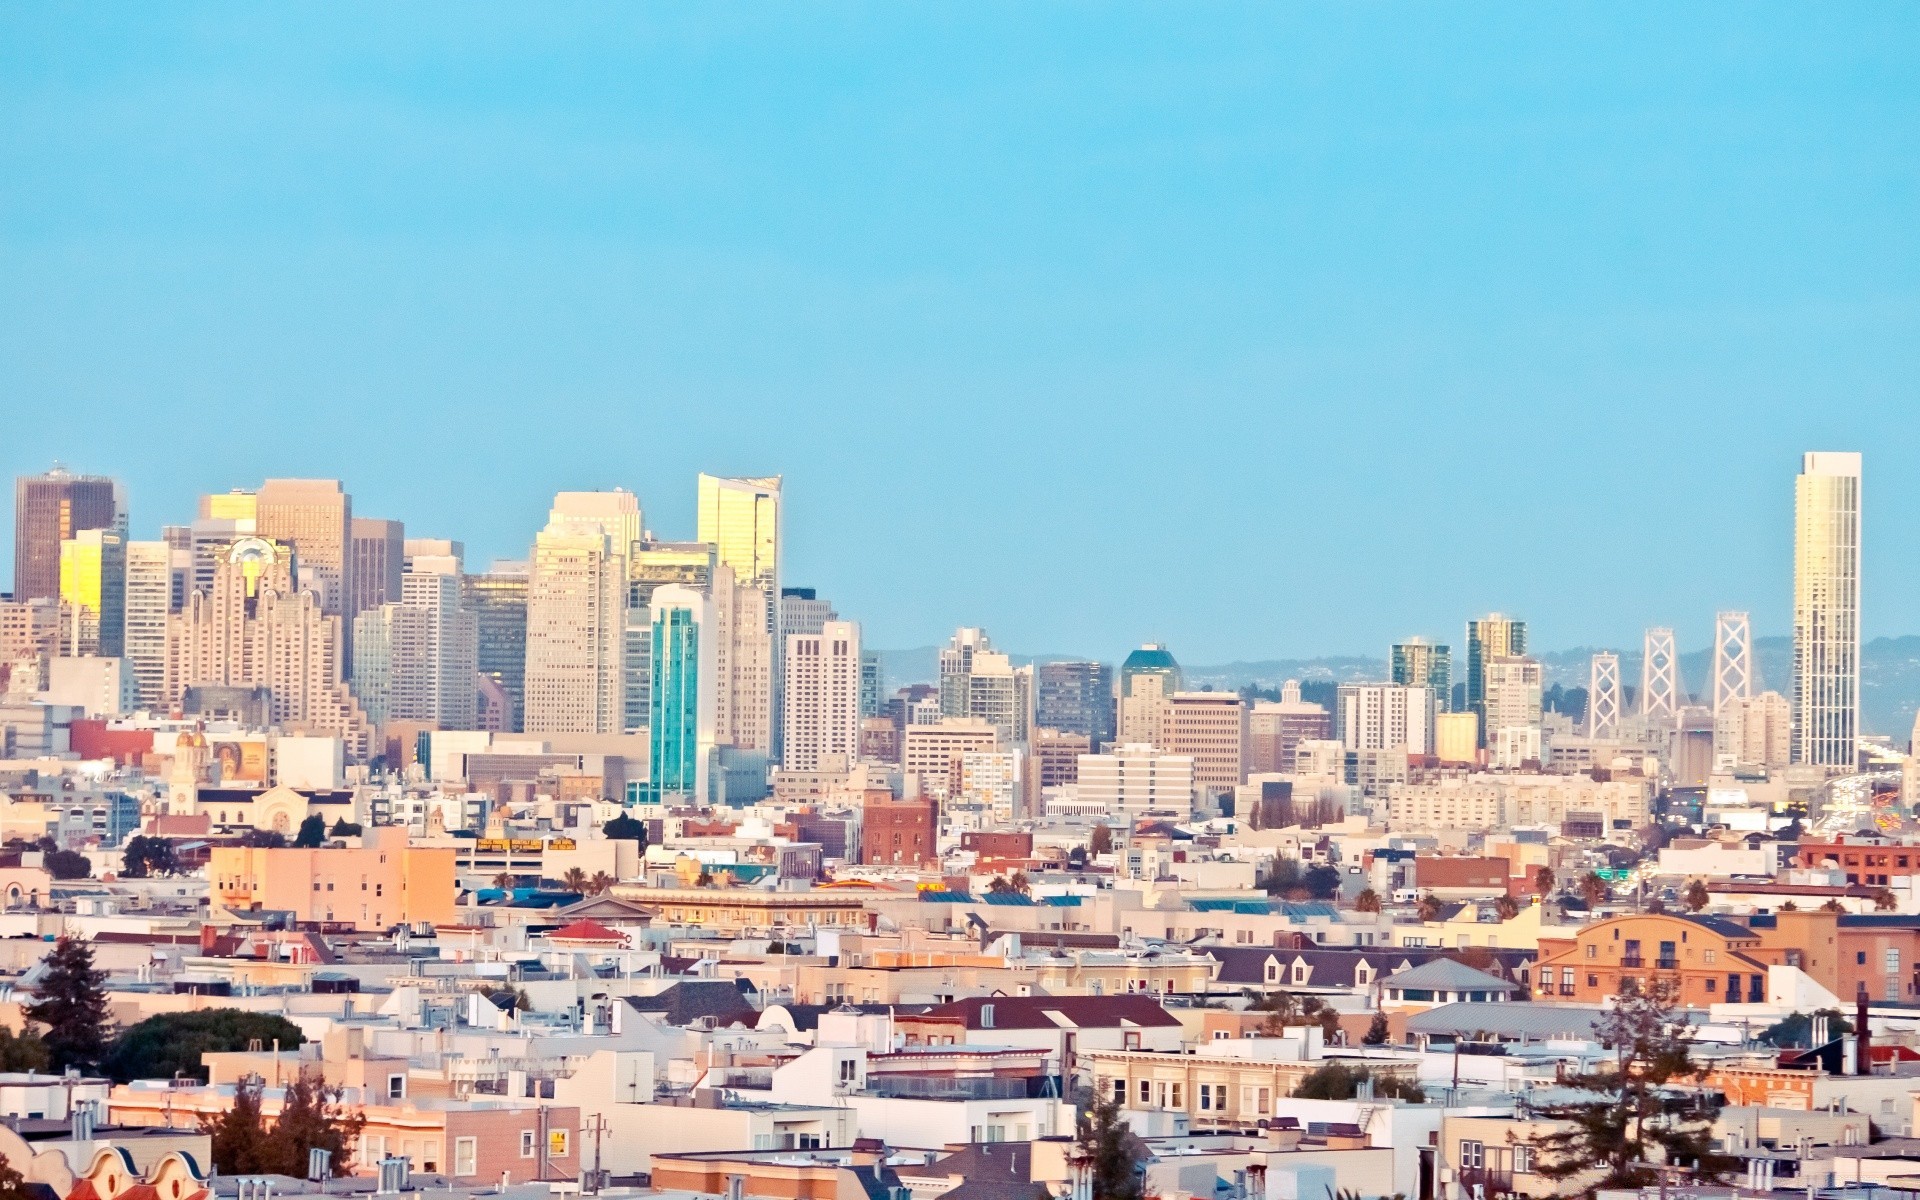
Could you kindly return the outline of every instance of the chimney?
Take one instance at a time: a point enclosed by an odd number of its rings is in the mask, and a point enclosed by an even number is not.
[[[1855,1070],[1857,1075],[1865,1076],[1872,1074],[1871,1053],[1871,1037],[1869,1029],[1868,996],[1863,982],[1856,992],[1856,1027],[1855,1032],[1857,1049]]]

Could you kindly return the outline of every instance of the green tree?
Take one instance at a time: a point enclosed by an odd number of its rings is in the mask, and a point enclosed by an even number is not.
[[[245,1051],[255,1042],[270,1048],[276,1040],[282,1050],[298,1048],[306,1039],[299,1028],[280,1016],[232,1009],[212,1009],[188,1012],[160,1014],[146,1019],[119,1033],[103,1065],[108,1075],[121,1083],[137,1079],[167,1079],[179,1074],[207,1081],[208,1074],[201,1057],[204,1053]]]
[[[71,1067],[87,1072],[98,1071],[106,1052],[108,1040],[108,1012],[104,987],[105,973],[95,969],[90,946],[84,941],[63,935],[43,961],[48,969],[34,989],[37,999],[22,1010],[28,1019],[46,1028],[43,1039],[51,1056],[53,1070],[62,1072]]]
[[[1300,883],[1314,899],[1331,900],[1338,895],[1341,883],[1341,874],[1338,868],[1324,864],[1317,864],[1306,869]]]
[[[1011,882],[1004,876],[997,875],[989,881],[986,890],[989,894],[1000,895],[1011,893],[1015,890]]]
[[[128,878],[147,878],[164,875],[173,875],[179,871],[173,843],[168,839],[135,834],[127,843],[122,852],[123,860],[122,875]]]
[[[1429,922],[1437,920],[1442,910],[1442,903],[1434,893],[1430,891],[1419,898],[1417,909],[1418,916],[1422,921]]]
[[[311,1149],[323,1149],[329,1153],[331,1172],[336,1177],[350,1172],[353,1147],[364,1127],[365,1115],[342,1104],[344,1088],[328,1085],[323,1075],[304,1073],[285,1090],[281,1111],[269,1139],[282,1166],[281,1173],[304,1178]]]
[[[286,847],[287,841],[283,833],[273,830],[249,829],[239,836],[239,844],[244,847],[273,849]]]
[[[1285,896],[1302,886],[1303,872],[1299,860],[1284,858],[1276,858],[1263,884],[1264,890],[1271,896]]]
[[[1495,899],[1495,911],[1502,921],[1511,920],[1519,914],[1520,909],[1517,901],[1510,894],[1503,894]]]
[[[1688,885],[1685,892],[1684,898],[1687,909],[1692,912],[1701,912],[1710,902],[1710,895],[1704,881],[1700,879],[1694,879]]]
[[[199,1129],[210,1137],[210,1152],[214,1167],[222,1175],[252,1175],[278,1172],[281,1165],[264,1122],[261,1101],[264,1084],[258,1076],[251,1076],[236,1083],[232,1104],[219,1113],[202,1115]]]
[[[1828,1037],[1842,1037],[1853,1033],[1852,1025],[1839,1010],[1830,1008],[1810,1014],[1795,1012],[1769,1027],[1758,1035],[1758,1040],[1774,1047],[1810,1047],[1813,1018],[1821,1016],[1828,1018]]]
[[[603,833],[608,839],[637,841],[643,854],[648,842],[648,825],[624,813],[608,821],[602,828]]]
[[[1390,1033],[1388,1022],[1383,1013],[1375,1013],[1368,1030],[1363,1039],[1364,1044],[1374,1046],[1384,1045],[1389,1041]]]
[[[1090,857],[1111,853],[1114,848],[1113,832],[1111,827],[1105,824],[1095,825],[1091,833],[1086,851]]]
[[[1537,1151],[1536,1172],[1552,1181],[1579,1179],[1585,1188],[1638,1188],[1653,1185],[1658,1173],[1646,1163],[1693,1163],[1697,1182],[1710,1183],[1722,1177],[1735,1161],[1715,1152],[1709,1115],[1693,1111],[1670,1111],[1659,1090],[1671,1080],[1691,1076],[1697,1070],[1691,1058],[1692,1024],[1677,1011],[1671,989],[1663,983],[1644,990],[1629,978],[1614,1005],[1595,1024],[1596,1039],[1615,1056],[1610,1070],[1574,1077],[1565,1084],[1593,1097],[1542,1107],[1538,1114],[1566,1124],[1563,1129],[1532,1139]]]
[[[1359,1083],[1369,1079],[1373,1080],[1375,1096],[1381,1098],[1400,1098],[1412,1103],[1423,1103],[1426,1095],[1417,1084],[1397,1075],[1375,1074],[1365,1067],[1334,1062],[1322,1067],[1303,1078],[1293,1093],[1294,1097],[1329,1100],[1350,1100],[1356,1097]]]
[[[317,848],[322,846],[326,839],[326,825],[323,817],[316,813],[308,816],[302,821],[292,845],[296,848]]]
[[[43,1039],[36,1033],[30,1030],[18,1035],[4,1027],[0,1027],[0,1072],[48,1071],[51,1066],[51,1055]]]
[[[1543,898],[1552,893],[1556,880],[1555,874],[1551,867],[1544,865],[1535,868],[1533,875],[1533,884],[1535,892]]]
[[[585,893],[588,883],[588,877],[583,868],[575,866],[567,869],[563,876],[563,882],[567,890],[579,893]]]
[[[364,832],[362,826],[357,823],[350,823],[342,817],[337,819],[328,834],[334,838],[341,838],[360,835]]]
[[[91,877],[91,863],[85,856],[76,852],[62,849],[45,854],[43,858],[43,865],[55,880],[66,880],[85,879]]]
[[[1031,894],[1031,882],[1025,871],[1015,871],[1008,881],[1013,891],[1023,896]]]
[[[1090,1162],[1092,1174],[1092,1194],[1100,1200],[1140,1200],[1142,1189],[1138,1166],[1144,1156],[1143,1147],[1133,1135],[1121,1114],[1119,1105],[1111,1097],[1094,1099],[1079,1116],[1076,1146],[1078,1155]]]
[[[594,873],[587,883],[589,894],[598,895],[606,891],[618,881],[611,875],[603,871]]]

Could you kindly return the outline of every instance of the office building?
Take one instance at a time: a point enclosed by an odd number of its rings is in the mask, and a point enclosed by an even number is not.
[[[1160,735],[1162,726],[1162,711],[1168,698],[1183,688],[1183,675],[1176,661],[1163,645],[1148,642],[1129,654],[1120,669],[1118,708],[1118,738],[1123,743],[1153,745]]]
[[[1035,789],[1040,791],[1078,782],[1078,763],[1081,756],[1095,752],[1095,746],[1086,735],[1040,726],[1036,730],[1031,749],[1029,775]],[[1036,805],[1032,811],[1039,811]]]
[[[1323,705],[1302,700],[1301,685],[1296,679],[1283,682],[1280,701],[1256,701],[1248,715],[1248,775],[1292,772],[1297,747],[1302,741],[1334,738],[1333,716]]]
[[[958,718],[970,715],[970,680],[975,655],[992,651],[991,642],[983,629],[961,626],[951,637],[948,644],[940,650],[938,662],[940,703],[943,716]]]
[[[351,531],[352,521],[351,500],[338,480],[268,479],[253,497],[255,535],[292,548],[298,589],[316,593],[323,613],[351,618],[352,577]]]
[[[1490,734],[1492,727],[1487,719],[1486,707],[1487,666],[1493,659],[1519,657],[1526,655],[1526,628],[1525,623],[1494,612],[1483,618],[1469,621],[1467,625],[1467,671],[1464,690],[1465,707],[1480,716],[1481,735],[1483,739]]]
[[[29,663],[36,677],[45,660],[57,653],[61,632],[61,604],[56,598],[39,598],[31,600],[0,600],[0,667],[12,668],[17,664]]]
[[[776,600],[771,593],[753,581],[741,581],[732,569],[723,563],[715,565],[711,590],[715,613],[718,744],[771,757],[776,744],[775,729],[776,698],[781,692],[775,677],[776,664],[781,660],[774,643],[769,614]]]
[[[1510,729],[1537,730],[1541,727],[1543,707],[1543,671],[1540,663],[1528,656],[1494,658],[1485,664],[1485,688],[1484,703],[1486,727],[1483,731],[1488,747],[1494,747],[1501,731]],[[1538,749],[1537,738],[1532,747]]]
[[[872,719],[883,717],[885,712],[883,663],[878,651],[863,649],[861,663],[860,713],[863,718]]]
[[[1162,730],[1156,744],[1170,754],[1192,759],[1196,796],[1206,800],[1229,794],[1245,780],[1246,704],[1237,694],[1229,692],[1175,692],[1162,707]]]
[[[342,679],[340,618],[322,611],[318,597],[307,589],[295,590],[292,549],[264,538],[248,537],[234,543],[209,592],[194,592],[184,610],[169,619],[165,695],[168,707],[180,706],[192,690],[267,690],[271,723],[289,732],[314,732],[340,737],[355,756],[365,756],[368,740],[367,720]]]
[[[126,576],[123,645],[123,656],[129,661],[141,707],[157,711],[164,705],[168,620],[176,610],[176,595],[184,602],[183,578],[190,572],[190,552],[177,549],[163,541],[130,542],[126,548]]]
[[[1145,744],[1124,743],[1104,753],[1081,755],[1077,767],[1076,800],[1131,823],[1147,815],[1168,815],[1186,820],[1192,810],[1196,787],[1195,759],[1188,755],[1170,753]]]
[[[1436,713],[1434,754],[1440,763],[1448,765],[1471,765],[1478,761],[1480,717],[1471,711]]]
[[[1113,669],[1108,664],[1089,661],[1042,662],[1036,666],[1035,725],[1087,738],[1094,747],[1111,743],[1117,735]]]
[[[463,605],[475,615],[478,671],[495,685],[507,703],[499,718],[505,732],[519,732],[523,727],[530,563],[522,561],[496,561],[488,572],[463,576]]]
[[[402,572],[420,569],[459,574],[464,570],[465,549],[463,541],[437,538],[405,538],[402,544]]]
[[[350,593],[346,616],[350,621],[362,612],[399,600],[406,555],[406,540],[403,522],[394,520],[354,517],[350,526]]]
[[[1002,745],[1009,747],[1026,744],[1032,717],[1032,672],[1030,668],[1015,669],[1007,655],[991,649],[991,642],[980,628],[959,628],[940,653],[940,712],[946,718],[972,718],[986,721],[996,729]]]
[[[1796,763],[1848,769],[1855,764],[1859,719],[1862,481],[1862,456],[1858,453],[1814,452],[1805,455],[1795,490],[1792,758]]]
[[[652,619],[649,604],[653,591],[666,584],[678,584],[714,598],[714,579],[718,568],[715,547],[705,542],[663,542],[647,537],[635,545],[628,563],[627,607],[622,692],[623,724],[628,733],[644,730],[649,722],[652,683],[651,666]],[[723,710],[719,715],[721,729],[727,728],[729,718]],[[728,693],[724,688],[719,692],[723,705]],[[717,651],[724,658],[724,640]]]
[[[994,725],[983,720],[963,718],[940,718],[936,723],[906,725],[902,739],[901,761],[903,785],[908,795],[920,795],[943,803],[960,793],[962,760],[966,754],[994,752],[1001,747]]]
[[[1786,767],[1791,761],[1792,706],[1779,692],[1768,691],[1752,696],[1728,699],[1714,719],[1714,758],[1716,767],[1762,767],[1772,771]]]
[[[354,689],[371,721],[381,724],[391,721],[418,722],[438,730],[474,729],[477,719],[478,632],[476,615],[462,605],[460,576],[452,570],[417,570],[404,573],[399,599],[363,612],[356,622]],[[452,566],[450,557],[420,558],[419,567]]]
[[[787,633],[786,640],[782,754],[784,766],[798,770],[815,770],[825,756],[839,755],[853,761],[860,752],[860,629],[857,623],[828,620],[817,633]]]
[[[730,478],[701,474],[698,479],[697,540],[714,546],[717,563],[731,570],[734,586],[756,589],[763,595],[764,644],[757,636],[750,647],[745,644],[753,632],[741,626],[729,631],[729,639],[739,647],[737,657],[751,663],[763,652],[766,657],[766,697],[763,711],[756,696],[736,696],[730,706],[735,729],[728,735],[735,744],[749,743],[772,754],[779,727],[782,637],[779,625],[782,570],[782,497],[780,476]]]
[[[649,603],[652,620],[649,776],[644,799],[650,803],[688,802],[705,804],[710,798],[710,773],[715,744],[713,613],[711,602],[696,590],[672,584],[655,589]]]
[[[60,597],[61,545],[82,531],[118,528],[120,511],[115,482],[106,477],[76,476],[57,465],[44,475],[18,477],[15,492],[15,552],[12,597],[16,602]]]
[[[93,656],[120,657],[124,651],[126,572],[126,547],[122,534],[112,529],[80,530],[60,546],[60,597],[62,608],[61,654],[76,657]]]
[[[795,634],[819,634],[827,622],[837,620],[838,616],[830,602],[819,598],[814,588],[788,588],[781,589],[779,604],[779,627],[783,636],[789,637]]]
[[[1437,709],[1444,710],[1448,704],[1452,686],[1450,650],[1449,646],[1433,643],[1422,637],[1413,637],[1391,646],[1390,665],[1390,679],[1392,683],[1405,686],[1424,686],[1430,690]]]
[[[523,727],[529,733],[617,733],[625,730],[623,699],[627,587],[627,548],[638,535],[639,508],[631,493],[562,493],[557,496],[548,524],[536,537],[528,592]]]
[[[1433,725],[1436,707],[1434,691],[1428,686],[1372,683],[1344,683],[1337,688],[1335,736],[1347,750],[1394,750],[1423,756],[1433,749]]]

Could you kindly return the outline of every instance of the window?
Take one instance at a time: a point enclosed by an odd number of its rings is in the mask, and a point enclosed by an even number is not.
[[[1117,1106],[1124,1105],[1127,1098],[1126,1080],[1116,1077],[1112,1082],[1112,1101]]]
[[[1597,957],[1597,946],[1590,943],[1585,948],[1585,956],[1589,959],[1593,959]]]
[[[549,1158],[564,1158],[569,1154],[570,1142],[570,1131],[565,1129],[549,1130],[548,1154]]]
[[[1197,1091],[1198,1095],[1198,1107],[1200,1111],[1212,1111],[1213,1106],[1212,1102],[1213,1094],[1212,1084],[1203,1083],[1198,1085]]]
[[[1532,1173],[1534,1164],[1534,1147],[1524,1144],[1516,1144],[1513,1149],[1513,1172],[1518,1173]]]
[[[1175,1082],[1170,1085],[1170,1108],[1178,1109],[1184,1107],[1182,1093],[1183,1085],[1179,1082]]]
[[[473,1137],[456,1138],[453,1160],[453,1176],[473,1176],[477,1170],[477,1139]]]
[[[839,1060],[839,1078],[841,1083],[848,1084],[855,1082],[857,1075],[857,1061],[851,1058]]]
[[[387,1082],[387,1095],[389,1099],[397,1099],[404,1098],[406,1094],[406,1076],[402,1074],[389,1074]]]
[[[1708,949],[1703,951],[1703,960],[1705,965],[1714,965],[1717,960],[1717,951],[1713,949]]]
[[[520,1158],[533,1158],[536,1150],[536,1131],[530,1130],[521,1130],[520,1139]]]
[[[1139,1105],[1144,1106],[1151,1104],[1151,1082],[1143,1079],[1138,1083]]]
[[[1479,1169],[1483,1167],[1485,1162],[1484,1145],[1481,1141],[1463,1140],[1460,1144],[1460,1167],[1467,1169]]]
[[[1901,951],[1897,948],[1887,948],[1884,953],[1884,974],[1898,974],[1901,966]]]
[[[1859,951],[1856,955],[1856,965],[1865,965],[1867,960],[1867,955],[1865,951]]]

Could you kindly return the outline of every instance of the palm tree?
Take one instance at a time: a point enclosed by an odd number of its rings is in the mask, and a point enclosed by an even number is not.
[[[1021,895],[1030,895],[1031,889],[1030,880],[1024,871],[1016,871],[1011,877],[1009,881],[1012,890]]]
[[[1417,912],[1421,920],[1430,922],[1438,919],[1442,906],[1441,902],[1433,892],[1429,891],[1419,899]]]
[[[1519,914],[1520,909],[1518,903],[1511,895],[1504,894],[1495,899],[1495,911],[1502,921],[1511,920]]]
[[[568,890],[578,893],[585,893],[588,877],[584,870],[577,866],[567,868],[563,876],[563,882]]]
[[[1542,865],[1535,869],[1532,877],[1534,889],[1538,895],[1544,898],[1552,893],[1556,881],[1554,872],[1550,866]]]
[[[1891,911],[1897,908],[1898,900],[1894,892],[1886,887],[1880,887],[1873,892],[1871,898],[1876,908],[1881,911]]]
[[[1596,907],[1610,898],[1611,890],[1607,882],[1595,871],[1591,871],[1580,879],[1578,886],[1579,893],[1590,907]]]
[[[1354,908],[1356,912],[1371,913],[1378,913],[1381,909],[1381,900],[1379,895],[1374,889],[1368,888],[1358,893],[1354,900]]]
[[[493,880],[493,883],[496,888],[503,890],[509,889],[512,885],[514,877],[510,873],[503,872],[496,875]]]
[[[1829,900],[1821,906],[1822,911],[1837,913],[1845,911],[1838,899],[1834,898]]]
[[[616,878],[603,871],[594,873],[587,884],[590,895],[599,895],[605,892],[616,882]]]

